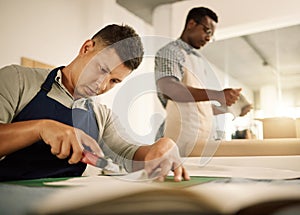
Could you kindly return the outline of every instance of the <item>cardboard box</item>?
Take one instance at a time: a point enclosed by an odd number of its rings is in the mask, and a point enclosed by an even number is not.
[[[300,118],[297,118],[296,121],[296,134],[297,138],[300,138]]]
[[[261,120],[263,123],[263,137],[264,139],[273,138],[295,138],[297,137],[296,120],[292,118],[282,117],[277,117],[275,118],[269,118],[261,119]],[[300,123],[299,121],[299,125],[300,127]]]

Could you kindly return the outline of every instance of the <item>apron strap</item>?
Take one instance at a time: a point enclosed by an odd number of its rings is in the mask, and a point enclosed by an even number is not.
[[[62,69],[65,67],[63,66],[56,68],[51,71],[47,77],[47,78],[43,84],[42,83],[41,89],[47,92],[47,93],[51,90],[53,82],[54,82],[55,78],[57,75],[57,71]]]

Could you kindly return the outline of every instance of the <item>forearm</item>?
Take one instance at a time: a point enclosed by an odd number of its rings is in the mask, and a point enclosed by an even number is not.
[[[0,157],[4,156],[21,149],[31,145],[32,144],[40,139],[39,128],[43,127],[41,126],[43,120],[32,120],[28,121],[18,122],[7,124],[0,124]]]
[[[221,102],[224,100],[224,95],[223,91],[221,91],[206,89],[197,88],[185,85],[174,78],[170,77],[166,77],[159,80],[158,80],[157,84],[159,88],[161,93],[163,93],[165,97],[171,100],[178,102],[197,102],[215,100]]]
[[[187,88],[193,97],[194,101],[198,102],[205,101],[215,101],[222,102],[224,99],[224,93],[221,91],[214,90],[208,89],[203,89],[190,87],[188,86]]]
[[[144,164],[145,158],[148,152],[150,151],[151,145],[146,145],[144,146],[140,146],[136,151],[133,158],[133,163],[132,170],[135,171],[139,170],[140,169],[144,168]]]
[[[158,140],[153,144],[140,146],[135,153],[133,159],[133,169],[139,169],[144,168],[144,166],[145,162],[149,162],[152,161],[156,162],[171,151],[172,149],[177,148],[177,147],[174,141],[173,141],[169,138],[163,137]]]
[[[206,89],[195,88],[187,86],[186,88],[180,87],[176,88],[176,90],[175,90],[170,93],[169,92],[167,98],[177,102],[196,102],[211,101],[215,101],[222,102],[224,99],[224,95],[222,91],[218,91],[214,90]]]

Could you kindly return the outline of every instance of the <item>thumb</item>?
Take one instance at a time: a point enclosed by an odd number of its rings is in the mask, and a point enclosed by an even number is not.
[[[83,144],[83,145],[86,150],[96,154],[96,155],[100,157],[104,157],[104,154],[102,150],[96,141],[91,137],[87,135],[86,135],[83,141],[82,140]]]

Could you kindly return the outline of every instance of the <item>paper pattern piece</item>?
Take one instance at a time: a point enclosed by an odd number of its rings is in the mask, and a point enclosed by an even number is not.
[[[187,158],[183,159],[185,168],[186,168],[191,176],[225,177],[247,178],[252,179],[289,179],[300,178],[300,167],[296,168],[300,160],[300,156],[264,156],[254,157],[248,156],[250,157],[215,157],[211,158],[209,162],[204,166],[200,166],[200,158],[192,157],[194,158]]]

